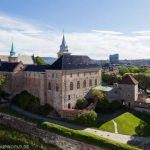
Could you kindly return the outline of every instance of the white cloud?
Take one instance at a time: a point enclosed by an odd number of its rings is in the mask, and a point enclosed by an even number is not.
[[[97,30],[93,30],[89,32],[69,32],[65,33],[67,43],[72,54],[88,55],[92,58],[97,59],[108,59],[109,54],[119,53],[121,58],[131,59],[144,58],[150,58],[150,31],[139,31],[133,32],[130,36],[120,32],[110,31]],[[61,43],[62,35],[59,31],[51,27],[46,26],[45,28],[32,24],[26,22],[19,19],[13,18],[8,16],[0,15],[0,54],[8,54],[10,49],[11,43],[11,38],[13,37],[15,48],[17,53],[23,54],[27,54],[32,55],[33,53],[36,55],[57,57],[56,54],[59,49]]]

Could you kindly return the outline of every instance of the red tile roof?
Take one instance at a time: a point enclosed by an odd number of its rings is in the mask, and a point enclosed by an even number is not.
[[[135,78],[130,75],[126,75],[124,76],[123,76],[122,80],[118,83],[121,84],[125,84],[134,85],[138,84],[138,82]]]

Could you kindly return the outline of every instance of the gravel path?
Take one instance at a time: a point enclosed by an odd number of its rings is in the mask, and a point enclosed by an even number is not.
[[[133,141],[148,142],[150,141],[150,137],[144,137],[132,136],[119,134],[113,133],[108,132],[95,129],[91,128],[86,128],[82,126],[77,125],[70,123],[65,122],[52,119],[48,118],[45,118],[31,113],[21,109],[13,105],[11,105],[11,108],[16,111],[21,113],[27,116],[35,119],[39,119],[44,121],[48,121],[54,123],[64,126],[75,129],[80,130],[82,130],[99,136],[107,138],[112,140],[117,141],[121,143],[128,143],[128,141]],[[115,125],[116,122],[114,120],[114,125],[116,129],[115,133],[117,130],[117,124]]]
[[[116,120],[112,120],[114,125],[115,133],[118,134],[118,130],[117,123],[114,121]]]

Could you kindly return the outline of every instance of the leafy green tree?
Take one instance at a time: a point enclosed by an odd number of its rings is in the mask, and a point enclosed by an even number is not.
[[[78,99],[76,103],[76,108],[78,109],[82,109],[86,107],[87,107],[88,103],[88,101],[84,98],[80,99]]]
[[[105,93],[101,91],[96,89],[91,89],[89,93],[90,97],[93,101],[99,101],[103,100],[105,96],[104,94]]]
[[[93,111],[85,111],[77,115],[77,119],[76,120],[79,124],[88,125],[89,126],[90,125],[94,125],[95,124],[97,119],[97,115],[95,111],[91,110]]]
[[[126,74],[124,73],[129,73],[130,72],[128,68],[126,67],[119,67],[118,70],[119,68],[119,73],[122,75]]]
[[[37,55],[36,60],[37,64],[41,65],[45,65],[46,63],[43,58],[42,58],[38,56]]]
[[[118,82],[122,79],[122,75],[118,74],[110,73],[102,73],[102,80],[103,82],[108,84],[109,85],[113,85],[113,84]]]

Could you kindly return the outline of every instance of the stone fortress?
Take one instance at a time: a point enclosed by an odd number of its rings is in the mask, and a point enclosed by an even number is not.
[[[13,96],[20,92],[25,90],[32,94],[40,99],[40,104],[43,105],[47,103],[49,104],[59,112],[63,110],[72,110],[75,106],[77,99],[82,98],[86,96],[90,89],[95,88],[106,92],[109,101],[119,100],[123,103],[129,107],[131,106],[135,106],[135,103],[139,105],[139,94],[138,83],[131,75],[124,76],[120,83],[115,84],[113,87],[108,87],[102,86],[101,71],[101,67],[92,60],[87,56],[77,55],[71,55],[66,44],[65,38],[63,34],[62,44],[61,42],[59,53],[57,53],[58,59],[51,65],[46,65],[26,64],[22,62],[23,61],[18,62],[18,58],[14,51],[13,44],[8,58],[8,62],[6,61],[0,61],[0,74],[7,75],[7,82],[2,89]]]
[[[30,65],[26,65],[21,62],[17,62],[17,57],[15,53],[13,48],[11,48],[9,59],[8,58],[9,62],[5,62],[1,61],[0,64],[0,73],[7,76],[7,83],[2,89],[13,96],[22,91],[25,90],[32,94],[40,99],[40,104],[43,105],[47,103],[54,107],[58,111],[64,109],[70,109],[75,107],[76,101],[78,98],[82,98],[88,93],[90,89],[100,84],[101,82],[101,70],[99,65],[98,65],[92,60],[87,56],[75,55],[71,55],[66,44],[65,38],[63,34],[62,44],[60,45],[60,49],[58,53],[58,59],[51,65],[36,65],[34,64]]]

